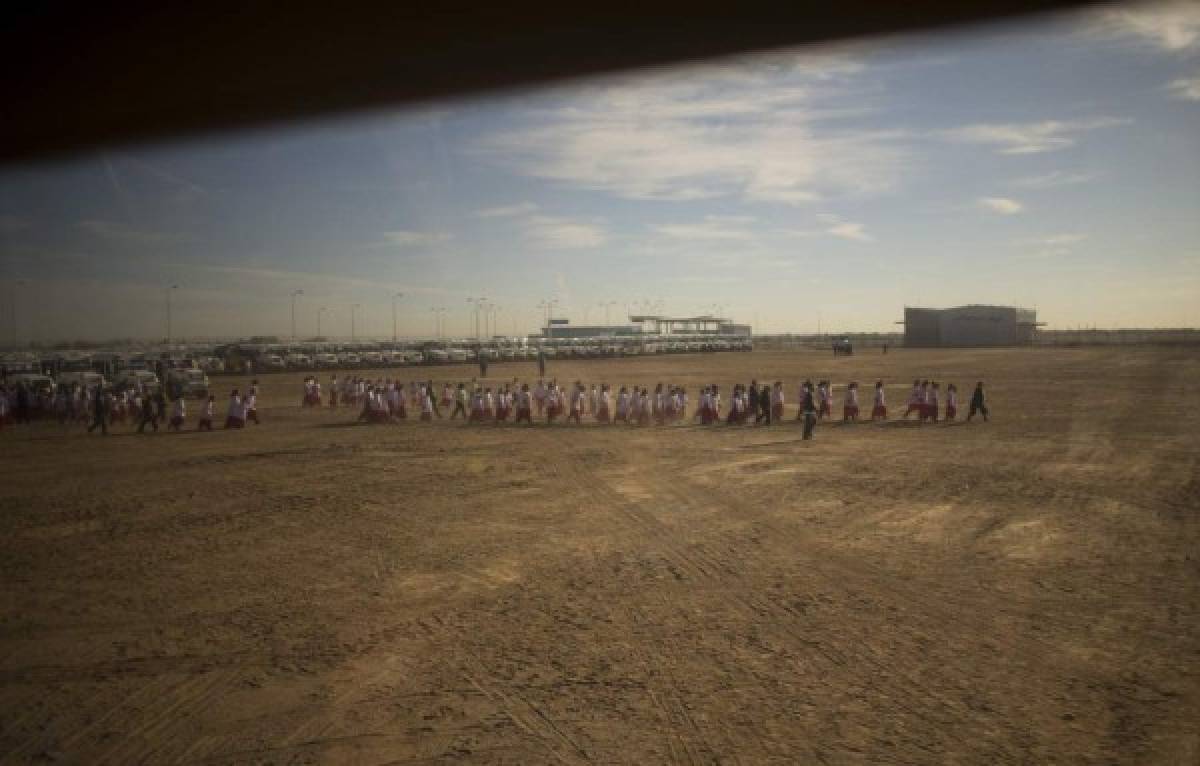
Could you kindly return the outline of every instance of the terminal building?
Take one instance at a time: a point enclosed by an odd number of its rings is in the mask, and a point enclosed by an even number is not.
[[[1038,324],[1035,310],[1014,307],[985,305],[969,305],[943,309],[905,307],[904,321],[897,323],[904,325],[904,343],[906,347],[964,347],[1028,345],[1032,343]]]
[[[749,339],[752,334],[750,325],[738,324],[729,319],[710,315],[687,317],[671,317],[659,315],[632,315],[627,324],[613,325],[571,325],[567,319],[550,319],[544,330],[544,338],[569,338],[626,337],[654,336],[663,337],[678,336],[683,337],[712,336],[723,339]]]

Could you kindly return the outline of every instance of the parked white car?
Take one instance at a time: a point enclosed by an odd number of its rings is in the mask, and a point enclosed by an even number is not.
[[[332,368],[338,366],[338,358],[336,354],[330,353],[320,353],[315,356],[316,366],[322,368]]]
[[[295,369],[307,369],[313,366],[313,359],[306,354],[298,353],[296,354],[289,354],[286,360],[288,367]]]
[[[181,391],[184,397],[206,398],[209,393],[210,381],[204,370],[196,368],[188,369],[173,369],[167,373],[169,383]]]
[[[349,352],[345,352],[338,355],[338,361],[341,366],[346,367],[358,367],[361,363],[361,358],[357,353]]]
[[[158,390],[160,386],[160,380],[154,372],[144,369],[136,369],[132,370],[127,370],[118,377],[117,384],[119,388],[132,388],[152,393]]]
[[[67,371],[59,374],[56,381],[58,385],[62,386],[81,385],[91,388],[98,385],[102,387],[106,385],[104,377],[99,373],[92,371]]]
[[[261,356],[257,362],[256,367],[260,367],[265,370],[277,371],[286,369],[287,365],[283,357],[275,354]]]
[[[368,351],[363,354],[361,358],[362,364],[369,366],[380,366],[383,362],[383,358],[381,353],[376,351]]]

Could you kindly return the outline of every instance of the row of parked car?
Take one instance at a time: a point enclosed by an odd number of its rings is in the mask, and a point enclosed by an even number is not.
[[[536,360],[540,354],[550,358],[597,358],[663,354],[752,350],[752,343],[748,340],[656,341],[634,343],[549,341],[534,345],[489,345],[480,347],[453,345],[421,349],[323,352],[312,353],[294,350],[262,353],[256,357],[255,368],[261,371],[367,368],[428,364],[470,363],[478,361],[481,356],[491,361]]]
[[[99,372],[91,370],[65,370],[51,375],[30,370],[17,371],[6,375],[8,385],[20,384],[39,392],[53,392],[62,387],[73,388],[77,386],[110,388],[117,391],[134,390],[151,394],[158,392],[164,383],[154,371],[147,369],[128,369],[117,372],[109,378]],[[210,388],[210,379],[204,370],[196,368],[173,368],[166,371],[167,392],[171,395],[182,395],[186,397],[204,398],[208,396]]]

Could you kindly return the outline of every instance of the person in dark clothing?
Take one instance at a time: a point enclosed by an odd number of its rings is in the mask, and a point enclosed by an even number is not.
[[[155,414],[154,403],[150,396],[146,396],[143,400],[141,413],[141,417],[137,433],[143,433],[147,424],[151,425],[154,432],[158,431],[158,419]]]
[[[165,423],[167,419],[166,408],[167,402],[161,386],[154,396],[155,414],[155,419],[156,423],[161,420]]]
[[[804,419],[803,434],[802,439],[811,441],[816,423],[818,410],[814,394],[813,384],[809,381],[805,381],[803,388],[804,392],[802,401],[800,406],[800,410]]]
[[[30,393],[28,388],[23,382],[19,382],[16,391],[16,398],[14,412],[14,418],[16,423],[30,423]]]
[[[756,379],[753,378],[747,389],[746,397],[747,399],[747,414],[753,414],[756,424],[760,422],[759,405],[759,394]]]
[[[488,359],[487,352],[481,348],[478,353],[480,376],[481,379],[487,377],[488,363]]]
[[[436,393],[436,390],[433,385],[432,379],[429,379],[426,384],[426,391],[430,400],[432,407],[433,414],[438,418],[442,418],[438,404],[438,397]]]
[[[455,398],[454,407],[450,419],[455,419],[460,413],[465,421],[468,419],[466,407],[468,396],[464,383],[459,383]]]
[[[984,385],[980,380],[975,387],[970,404],[969,412],[966,421],[970,421],[977,412],[981,413],[984,421],[987,422],[989,413],[985,402]]]
[[[98,387],[96,389],[93,411],[93,421],[87,429],[89,433],[93,432],[99,426],[102,435],[107,435],[107,425],[109,404],[107,394]]]
[[[759,411],[759,415],[755,422],[762,420],[767,426],[771,425],[772,419],[771,394],[769,386],[764,384],[760,389],[758,401]]]
[[[537,360],[539,372],[539,377],[545,377],[546,359],[545,354],[543,350],[539,348],[537,355]]]

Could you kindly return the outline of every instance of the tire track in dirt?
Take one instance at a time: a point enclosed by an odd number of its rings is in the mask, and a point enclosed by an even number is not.
[[[504,684],[492,678],[487,672],[482,661],[460,641],[444,622],[435,615],[428,619],[419,619],[416,624],[443,647],[454,647],[456,656],[451,657],[448,652],[442,652],[434,662],[464,680],[486,698],[498,705],[500,712],[516,726],[538,742],[559,762],[569,764],[587,763],[591,760],[587,752],[576,742],[544,711],[527,697],[517,693],[505,693],[504,687],[515,690],[515,686]]]

